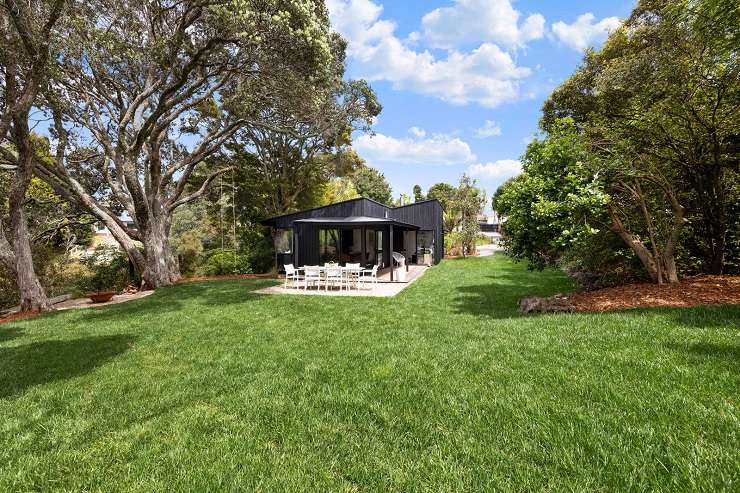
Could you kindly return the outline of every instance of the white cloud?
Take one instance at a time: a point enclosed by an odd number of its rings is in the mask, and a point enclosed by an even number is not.
[[[496,122],[491,120],[486,120],[483,127],[476,129],[476,136],[479,138],[486,138],[496,136],[500,136],[502,132],[500,125]]]
[[[568,46],[577,50],[582,51],[591,46],[596,42],[601,41],[606,38],[609,32],[616,29],[620,26],[621,22],[617,17],[607,17],[598,22],[594,22],[596,17],[591,13],[585,13],[577,18],[577,20],[571,24],[567,24],[561,21],[553,24],[552,29],[555,36],[563,43]]]
[[[415,137],[420,138],[422,138],[426,136],[426,131],[415,126],[413,126],[408,129],[409,133]]]
[[[369,80],[382,80],[391,82],[395,90],[409,90],[438,98],[450,103],[460,105],[475,103],[488,107],[492,107],[519,99],[519,80],[529,76],[531,72],[529,68],[517,66],[510,54],[503,51],[495,44],[485,42],[471,52],[449,51],[444,59],[439,59],[428,51],[417,51],[395,35],[396,23],[380,19],[383,7],[370,0],[327,0],[333,27],[349,41],[348,53],[356,63],[356,68],[360,75]]]
[[[500,160],[493,162],[473,164],[468,168],[467,173],[472,177],[487,180],[494,180],[501,181],[517,175],[521,173],[522,169],[520,161],[516,160]]]
[[[448,165],[465,164],[475,161],[476,157],[467,143],[458,138],[445,135],[436,134],[428,138],[416,137],[397,138],[380,134],[372,136],[365,134],[356,139],[353,143],[353,148],[372,164],[404,164],[427,165]]]
[[[522,47],[529,41],[543,37],[545,30],[545,18],[540,14],[534,14],[527,17],[522,24],[519,21],[521,13],[512,7],[511,0],[455,0],[455,5],[448,7],[438,8],[426,14],[422,19],[423,35],[434,47],[449,48],[465,43],[487,41],[495,42],[513,48]]]

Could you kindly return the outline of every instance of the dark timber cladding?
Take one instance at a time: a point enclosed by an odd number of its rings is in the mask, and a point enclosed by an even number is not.
[[[266,219],[261,223],[274,229],[288,231],[292,242],[284,252],[278,251],[276,258],[279,271],[285,263],[292,263],[297,266],[320,264],[331,252],[340,263],[357,262],[367,265],[375,264],[385,267],[391,266],[392,252],[404,254],[408,262],[416,261],[420,263],[425,253],[431,253],[434,264],[442,260],[444,249],[444,236],[441,204],[435,199],[398,207],[391,207],[367,198],[358,198],[343,202]]]

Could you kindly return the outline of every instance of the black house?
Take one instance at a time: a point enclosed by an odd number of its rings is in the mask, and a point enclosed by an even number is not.
[[[378,265],[382,268],[391,267],[392,251],[403,255],[408,263],[423,263],[424,254],[430,254],[434,265],[442,259],[444,252],[443,214],[441,204],[435,199],[397,207],[390,207],[368,198],[358,198],[321,207],[275,217],[263,221],[262,224],[275,229],[277,269],[282,270],[284,264],[292,264],[298,267],[306,265],[322,265],[327,262],[350,263],[359,263],[364,266]]]

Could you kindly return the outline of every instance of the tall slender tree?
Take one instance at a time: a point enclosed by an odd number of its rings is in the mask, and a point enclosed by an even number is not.
[[[0,52],[0,163],[7,170],[14,171],[8,196],[10,240],[6,234],[0,217],[0,259],[15,278],[20,296],[20,306],[23,311],[50,311],[52,307],[34,269],[29,231],[24,209],[27,189],[34,176],[37,160],[37,145],[33,138],[29,124],[30,114],[40,92],[49,81],[50,61],[55,55],[55,45],[59,40],[58,26],[65,9],[65,0],[33,0],[29,1],[5,0],[0,6],[0,38],[2,45]]]

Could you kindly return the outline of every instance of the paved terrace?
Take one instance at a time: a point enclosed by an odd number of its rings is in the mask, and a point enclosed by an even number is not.
[[[310,288],[307,290],[302,287],[293,287],[289,281],[288,288],[284,288],[284,281],[279,285],[261,289],[253,292],[263,294],[279,294],[325,296],[386,297],[391,297],[396,295],[423,275],[429,267],[421,265],[409,265],[405,282],[394,281],[390,282],[390,269],[384,269],[378,273],[378,284],[361,284],[359,289],[342,289],[341,291],[335,287],[331,288],[327,291],[323,285],[320,289]],[[394,276],[397,280],[399,269],[397,268]]]

